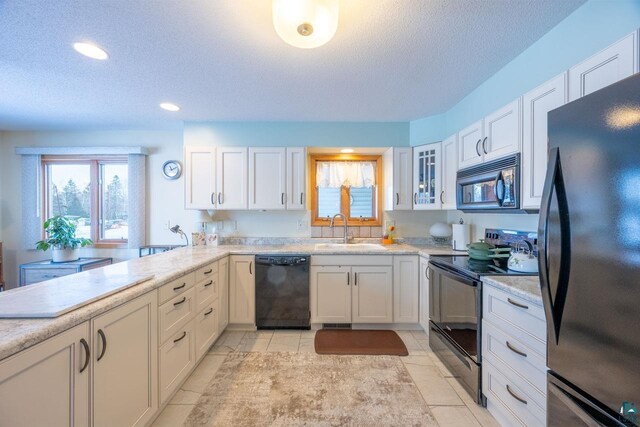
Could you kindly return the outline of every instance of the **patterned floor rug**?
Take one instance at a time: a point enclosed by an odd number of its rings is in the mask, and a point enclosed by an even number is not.
[[[341,356],[300,353],[247,353],[238,352],[229,354],[185,421],[185,426],[423,426],[438,426],[406,369],[398,357],[390,356]]]

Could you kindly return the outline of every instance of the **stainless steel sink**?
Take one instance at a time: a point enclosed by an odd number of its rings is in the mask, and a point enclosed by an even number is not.
[[[386,251],[385,247],[379,244],[367,243],[353,243],[349,244],[339,243],[320,243],[315,245],[315,250],[327,250],[338,249],[343,250],[364,251],[362,250],[371,251]]]

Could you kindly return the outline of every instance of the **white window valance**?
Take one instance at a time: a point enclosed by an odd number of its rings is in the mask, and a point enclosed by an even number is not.
[[[371,187],[376,185],[375,178],[375,162],[365,161],[318,161],[316,164],[316,183],[319,188],[337,188],[343,186],[352,187]]]

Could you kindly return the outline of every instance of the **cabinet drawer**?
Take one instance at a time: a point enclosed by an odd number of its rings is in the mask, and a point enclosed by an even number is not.
[[[160,404],[165,402],[188,375],[196,363],[195,350],[194,323],[192,320],[176,333],[164,344],[159,349],[160,394]]]
[[[23,274],[22,278],[23,282],[22,285],[28,285],[72,274],[76,273],[77,271],[75,268],[71,269],[62,269],[60,268],[50,269],[23,269],[22,274]]]
[[[212,277],[217,276],[218,268],[218,262],[213,262],[195,271],[195,282],[197,283],[206,280],[210,279]]]
[[[482,332],[483,360],[488,360],[498,366],[504,367],[505,371],[510,368],[515,374],[532,384],[539,394],[538,404],[543,405],[546,394],[546,356],[538,353],[524,342],[507,334],[489,322],[484,320],[482,326]]]
[[[542,307],[497,289],[490,286],[483,286],[483,317],[499,327],[510,335],[519,337],[523,335],[532,338],[529,345],[540,354],[546,354],[546,324],[544,312]]]
[[[533,396],[537,393],[532,386],[518,377],[506,374],[487,361],[483,359],[482,382],[483,393],[487,398],[489,410],[497,409],[496,419],[505,418],[510,422],[503,422],[503,425],[520,425],[530,427],[538,426],[542,427],[546,426],[546,405],[540,405]]]
[[[159,293],[158,300],[159,304],[163,303],[175,296],[180,294],[186,291],[192,287],[195,283],[195,273],[191,273],[184,276],[166,284],[159,288]]]
[[[218,310],[216,306],[217,303],[214,302],[198,313],[195,319],[195,331],[196,353],[196,358],[199,359],[207,352],[209,348],[218,337]]]
[[[218,297],[219,289],[219,281],[217,273],[215,276],[210,276],[202,281],[198,282],[195,286],[197,308],[196,311],[198,312],[202,310],[211,303],[215,301]]]
[[[373,266],[393,266],[393,257],[390,255],[313,255],[311,258],[311,265],[318,266],[364,266],[368,265]]]
[[[189,289],[189,290],[175,297],[159,307],[158,314],[159,319],[160,343],[162,343],[181,329],[188,322],[192,319],[195,312],[195,289]]]

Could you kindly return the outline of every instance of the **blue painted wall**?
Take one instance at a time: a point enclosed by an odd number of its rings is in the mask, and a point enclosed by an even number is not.
[[[441,140],[490,113],[555,76],[561,73],[640,27],[640,0],[590,0],[565,19],[522,53],[463,99],[446,113],[410,122],[410,131],[411,145],[419,145],[423,143]]]
[[[209,122],[195,123],[185,123],[184,130],[184,145],[248,146],[303,146],[326,147],[372,147],[409,146],[409,122],[392,122],[388,123],[370,122],[355,123],[351,122]]]

